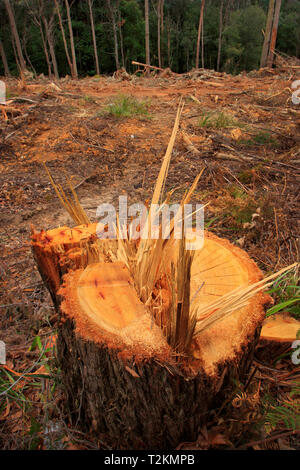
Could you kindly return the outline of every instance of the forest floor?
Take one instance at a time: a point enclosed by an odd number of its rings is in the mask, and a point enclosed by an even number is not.
[[[185,104],[172,158],[166,189],[177,188],[175,195],[179,199],[201,168],[206,167],[195,195],[197,202],[210,202],[205,214],[206,226],[215,233],[230,240],[247,251],[266,274],[299,260],[300,182],[300,105],[293,104],[291,98],[291,83],[298,78],[295,72],[262,71],[234,76],[207,71],[189,76],[149,77],[128,76],[116,78],[92,77],[75,81],[65,78],[54,83],[44,78],[26,82],[7,80],[7,104],[0,107],[0,332],[0,339],[6,342],[8,367],[0,369],[0,447],[4,449],[106,449],[105,442],[99,442],[75,429],[71,429],[64,423],[63,395],[53,353],[53,340],[57,318],[48,294],[37,271],[30,249],[30,224],[38,230],[73,224],[55,194],[42,163],[46,163],[55,181],[65,186],[67,177],[71,177],[82,205],[92,220],[96,220],[96,207],[103,202],[118,204],[118,196],[127,194],[129,202],[143,202],[150,198],[171,133],[180,97]],[[182,444],[181,449],[230,448],[279,449],[300,448],[299,435],[292,418],[299,412],[299,391],[300,367],[292,364],[290,356],[266,358],[258,355],[253,364],[252,377],[247,390],[239,389],[223,407],[212,415],[211,422],[201,433],[196,443]],[[125,115],[123,107],[116,117],[116,101],[122,107],[128,101],[135,106]],[[281,290],[276,301],[284,300],[285,292]],[[290,284],[297,282],[295,275]]]

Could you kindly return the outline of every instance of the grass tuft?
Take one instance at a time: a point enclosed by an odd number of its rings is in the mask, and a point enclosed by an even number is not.
[[[198,121],[198,126],[208,128],[234,128],[238,127],[240,128],[245,127],[245,124],[241,122],[236,119],[230,114],[226,113],[222,111],[220,112],[216,112],[204,111]]]
[[[298,275],[294,272],[288,273],[279,278],[275,283],[272,289],[268,293],[274,297],[275,303],[273,307],[269,308],[267,312],[267,316],[270,316],[278,312],[282,311],[287,312],[295,318],[300,320],[300,292],[299,279]]]
[[[250,139],[243,139],[239,141],[240,146],[241,145],[252,146],[266,146],[274,148],[278,148],[279,144],[277,140],[273,138],[271,134],[267,132],[263,132],[261,131]]]
[[[106,113],[118,118],[127,117],[140,117],[149,118],[151,117],[148,111],[149,103],[145,101],[141,101],[132,96],[128,95],[119,95],[113,99],[113,101],[106,106],[105,111]]]

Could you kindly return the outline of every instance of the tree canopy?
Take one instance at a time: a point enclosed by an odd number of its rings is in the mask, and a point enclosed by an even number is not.
[[[61,76],[76,74],[76,68],[79,76],[93,75],[97,74],[96,59],[97,55],[100,74],[109,74],[115,71],[117,66],[126,68],[129,73],[136,69],[131,64],[132,60],[145,63],[145,0],[0,0],[0,76],[8,72],[12,75],[19,75],[18,45],[9,19],[7,3],[11,7],[15,20],[16,28],[27,69],[37,75],[42,73],[46,75]],[[206,0],[205,5],[199,65],[212,69],[218,69],[218,50],[220,55],[219,62],[219,70],[234,73],[244,70],[248,71],[259,67],[269,0]],[[149,4],[150,64],[169,68],[178,73],[186,72],[195,66],[198,26],[202,0],[152,0]],[[300,56],[300,0],[285,0],[282,4],[280,16],[276,49],[290,56]],[[71,22],[67,21],[69,8]],[[92,29],[92,20],[94,24],[94,41]]]

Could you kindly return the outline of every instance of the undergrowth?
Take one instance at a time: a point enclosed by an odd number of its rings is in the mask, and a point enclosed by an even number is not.
[[[265,146],[273,148],[278,148],[279,146],[277,139],[273,138],[271,134],[267,132],[260,131],[260,132],[253,136],[252,138],[248,139],[240,139],[238,142],[239,145],[252,147],[250,146]]]
[[[148,102],[139,100],[133,96],[127,95],[119,95],[113,99],[112,102],[107,105],[104,110],[104,114],[108,114],[118,118],[127,117],[140,117],[149,119],[151,117],[148,110],[149,104]]]
[[[241,128],[245,127],[245,124],[239,121],[230,114],[226,113],[222,111],[221,112],[203,111],[197,123],[199,127],[212,128],[226,128],[237,127]]]
[[[263,397],[262,402],[263,406],[265,409],[264,426],[267,433],[274,432],[276,429],[284,427],[285,429],[296,430],[300,430],[300,382],[296,382],[289,394],[284,395],[284,398],[278,398],[276,399],[267,394]]]
[[[47,348],[47,340],[43,346],[40,336],[36,336],[33,340],[29,349],[30,352],[37,351],[38,357],[34,363],[20,375],[13,370],[4,367],[0,367],[0,417],[9,423],[11,418],[13,423],[14,416],[18,416],[16,424],[12,424],[13,430],[6,428],[6,434],[14,436],[18,444],[18,448],[25,450],[32,450],[41,449],[42,444],[44,449],[46,441],[46,449],[61,448],[63,444],[60,440],[58,444],[54,442],[57,436],[49,431],[49,423],[51,423],[51,417],[56,408],[55,399],[55,394],[57,386],[60,380],[60,372],[56,366],[53,346]],[[9,449],[12,444],[7,440],[1,447]]]
[[[299,277],[294,273],[289,273],[281,276],[274,284],[272,288],[267,292],[272,295],[275,301],[275,305],[267,310],[267,317],[281,311],[287,312],[300,321],[300,294]]]

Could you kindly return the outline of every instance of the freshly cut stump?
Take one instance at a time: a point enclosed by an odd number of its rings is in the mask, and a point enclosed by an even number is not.
[[[80,423],[82,430],[95,432],[107,445],[114,449],[173,449],[181,442],[196,440],[202,426],[208,419],[211,410],[219,406],[235,386],[233,380],[244,380],[249,370],[265,314],[264,309],[270,297],[260,293],[254,296],[245,307],[213,325],[198,336],[193,343],[192,357],[178,360],[167,343],[161,328],[154,323],[149,312],[138,298],[133,281],[125,265],[120,262],[99,262],[70,271],[63,277],[63,286],[58,290],[50,280],[53,270],[47,273],[46,263],[39,267],[60,312],[57,349],[66,395],[66,403],[73,424]],[[192,265],[191,280],[191,299],[202,283],[196,302],[202,305],[207,305],[236,288],[261,280],[261,272],[247,254],[226,241],[206,232],[202,249],[196,252]],[[43,251],[39,243],[40,256],[36,256],[37,262],[44,260]],[[60,263],[59,256],[52,261],[54,266]],[[33,251],[38,250],[33,240]]]

